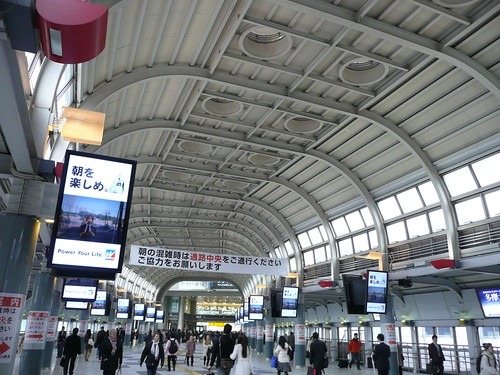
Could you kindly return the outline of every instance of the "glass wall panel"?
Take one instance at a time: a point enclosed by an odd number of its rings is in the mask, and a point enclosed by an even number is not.
[[[485,213],[483,209],[482,202],[480,197],[476,197],[456,204],[455,208],[457,215],[459,225],[461,225],[485,219],[486,217]]]
[[[429,227],[427,219],[427,215],[423,214],[418,216],[407,219],[407,226],[409,237],[412,238],[425,235],[430,233]]]
[[[478,180],[480,185],[483,187],[500,181],[500,170],[498,167],[500,164],[500,155],[498,153],[490,157],[479,161],[471,165],[474,172]]]
[[[439,203],[439,198],[435,189],[432,183],[430,181],[425,183],[418,186],[418,188],[426,206],[428,206],[434,204]]]
[[[404,214],[414,211],[423,207],[423,204],[419,195],[416,189],[417,188],[413,188],[405,191],[401,193],[397,194],[397,198],[402,210]]]
[[[443,176],[443,178],[449,191],[450,191],[451,196],[455,196],[469,192],[476,189],[477,186],[474,180],[470,171],[469,167],[464,167],[462,168],[447,174]]]
[[[377,203],[384,219],[385,220],[387,220],[401,215],[401,211],[395,198],[396,197],[390,197]]]

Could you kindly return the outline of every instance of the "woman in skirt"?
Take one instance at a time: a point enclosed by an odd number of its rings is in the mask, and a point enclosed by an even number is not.
[[[274,351],[274,355],[278,358],[277,375],[280,375],[283,371],[287,375],[291,371],[290,360],[288,352],[289,347],[286,339],[284,336],[280,336],[278,341],[278,345],[276,347]]]

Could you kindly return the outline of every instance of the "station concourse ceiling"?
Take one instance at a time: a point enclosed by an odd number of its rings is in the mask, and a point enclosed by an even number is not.
[[[75,66],[75,100],[80,108],[107,114],[102,146],[78,145],[81,151],[136,160],[138,164],[129,226],[127,250],[131,244],[218,253],[268,256],[290,239],[298,256],[296,234],[365,206],[371,211],[376,229],[384,227],[374,202],[428,179],[439,190],[444,186],[440,174],[500,149],[499,100],[500,3],[495,0],[276,0],[119,0],[91,1],[110,7],[105,51],[91,61]],[[4,165],[9,159],[22,171],[23,159],[43,156],[33,148],[36,120],[31,116],[31,130],[25,121],[0,114],[0,147]],[[226,280],[246,292],[255,275],[213,275],[130,266],[137,273],[163,290],[177,280]],[[447,275],[465,288],[480,282],[488,273],[455,272]],[[320,290],[310,294],[311,305],[326,301]],[[9,193],[8,171],[2,170],[3,194]],[[3,109],[9,105],[6,96],[2,94]],[[450,209],[449,201],[442,203],[444,212]],[[385,248],[388,240],[380,238],[378,243]],[[58,147],[69,147],[59,141]]]

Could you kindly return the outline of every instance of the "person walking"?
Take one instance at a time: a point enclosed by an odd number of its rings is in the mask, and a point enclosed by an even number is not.
[[[293,332],[290,332],[289,336],[287,341],[289,346],[291,350],[292,355],[290,356],[289,356],[290,361],[293,361],[295,349],[295,337]]]
[[[67,335],[67,333],[64,326],[63,325],[61,329],[58,333],[57,342],[57,354],[56,358],[61,358],[63,354],[63,350],[64,348]]]
[[[189,366],[193,366],[194,359],[194,355],[196,348],[196,341],[195,343],[196,338],[194,334],[192,334],[186,344],[186,365]]]
[[[100,369],[103,370],[103,375],[115,375],[117,369],[121,366],[123,358],[123,343],[118,339],[116,329],[109,330],[109,335],[106,337],[104,339],[100,346],[101,356],[101,364]]]
[[[278,344],[274,350],[274,354],[277,358],[278,362],[277,369],[277,375],[280,375],[283,371],[287,375],[292,371],[290,364],[290,360],[288,352],[289,346],[284,336],[280,336],[278,340]]]
[[[88,361],[92,351],[94,343],[92,338],[92,334],[90,329],[87,329],[86,333],[84,337],[84,349],[85,347],[84,354],[84,360],[87,361]]]
[[[432,337],[432,342],[428,346],[428,352],[430,360],[432,367],[433,375],[442,375],[444,371],[443,363],[445,359],[441,346],[437,342],[438,338],[435,334]]]
[[[309,360],[311,365],[315,370],[315,375],[320,375],[324,367],[324,363],[327,353],[327,349],[326,345],[323,341],[319,339],[319,336],[317,332],[314,332],[312,336],[312,341],[310,345],[309,352],[310,350],[310,356]]]
[[[493,345],[490,343],[484,343],[483,346],[484,350],[482,353],[480,365],[480,375],[499,375],[499,366],[494,354]]]
[[[66,359],[65,364],[63,367],[63,374],[68,375],[68,368],[69,370],[69,375],[73,375],[75,366],[75,362],[77,355],[81,355],[81,340],[78,334],[79,330],[78,328],[74,328],[71,335],[68,337],[66,339],[63,351],[63,357]]]
[[[248,337],[243,333],[239,335],[237,342],[234,346],[229,358],[235,361],[233,368],[230,375],[253,375],[253,367],[251,357],[250,349],[248,343]]]
[[[356,363],[358,371],[359,370],[361,370],[360,365],[360,356],[362,344],[360,340],[358,338],[358,333],[354,333],[353,337],[350,341],[348,346],[348,350],[351,355],[351,359],[349,363],[349,368],[351,368],[353,363]]]
[[[101,352],[100,347],[104,340],[106,336],[106,333],[104,329],[104,326],[101,326],[96,336],[95,343],[94,345],[97,350],[97,357],[100,361],[101,359]]]
[[[169,372],[172,368],[175,372],[175,368],[177,359],[177,355],[179,348],[179,343],[175,337],[170,337],[167,341],[165,347],[165,353],[167,356],[167,369]]]
[[[378,375],[388,375],[390,367],[389,363],[390,351],[390,346],[384,343],[385,338],[383,334],[378,334],[377,339],[379,340],[379,344],[376,345],[374,350],[373,357],[374,364],[378,372]]]
[[[221,366],[225,375],[229,375],[231,371],[230,367],[224,365],[224,363],[228,363],[230,359],[230,354],[233,353],[235,343],[231,335],[232,325],[228,324],[224,324],[223,333],[219,339],[219,350],[220,354]],[[236,374],[231,374],[234,375]],[[247,375],[249,374],[244,374]]]
[[[209,366],[212,346],[212,340],[209,334],[206,334],[204,338],[202,343],[203,347],[203,356],[204,366]]]
[[[164,351],[162,345],[160,334],[156,333],[150,343],[146,344],[142,352],[140,360],[140,366],[142,367],[143,362],[146,361],[147,375],[155,375],[159,364],[161,369],[164,364],[164,360],[165,356]]]

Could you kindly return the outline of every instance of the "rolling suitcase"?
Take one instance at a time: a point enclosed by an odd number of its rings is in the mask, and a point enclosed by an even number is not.
[[[349,360],[347,359],[339,359],[338,362],[338,367],[341,368],[347,368],[349,364]]]

